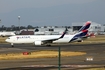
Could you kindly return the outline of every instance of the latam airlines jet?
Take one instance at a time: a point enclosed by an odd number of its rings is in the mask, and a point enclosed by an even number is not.
[[[14,32],[0,32],[0,36],[3,37],[16,35]]]
[[[9,37],[4,41],[11,43],[11,46],[14,47],[13,44],[14,44],[18,43],[16,44],[24,43],[34,43],[34,45],[46,45],[50,46],[51,43],[67,43],[77,40],[77,39],[82,37],[86,35],[88,31],[87,29],[89,28],[91,23],[90,22],[86,22],[86,23],[81,29],[80,31],[79,29],[79,32],[73,35],[65,35],[67,31],[67,29],[65,29],[64,33],[61,35],[38,35],[40,36],[36,35],[17,35]]]

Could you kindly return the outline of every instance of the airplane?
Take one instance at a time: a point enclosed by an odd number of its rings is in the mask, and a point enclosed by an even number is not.
[[[53,36],[51,36],[50,35],[47,37],[47,35],[40,35],[40,36],[36,36],[36,35],[16,35],[16,36],[12,36],[7,38],[5,41],[11,43],[11,46],[14,47],[13,43],[32,43],[33,39],[35,42],[33,42],[33,43],[35,43],[35,45],[40,45],[44,43],[52,43],[53,41],[63,38],[67,31],[67,27],[61,36],[58,36],[56,37],[57,36],[53,37]],[[51,46],[49,44],[46,45]],[[34,39],[35,39],[35,40]],[[26,41],[25,41],[26,40]],[[41,41],[40,40],[41,40]]]
[[[87,24],[86,26],[77,33],[73,35],[66,35],[67,29],[67,27],[65,30],[63,34],[61,35],[17,35],[9,37],[5,40],[6,42],[11,43],[11,46],[14,47],[14,44],[28,43],[34,43],[34,45],[43,45],[52,46],[49,44],[54,43],[68,43],[74,41],[75,41],[80,38],[84,36],[88,33],[88,30],[87,29],[89,28]],[[89,23],[89,27],[90,25],[92,23]]]
[[[0,32],[0,36],[3,37],[16,35],[14,32]]]

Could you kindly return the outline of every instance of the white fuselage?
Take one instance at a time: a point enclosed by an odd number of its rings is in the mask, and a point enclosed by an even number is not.
[[[46,40],[59,38],[61,35],[15,35],[17,36],[12,36],[6,39],[7,42],[12,43],[34,43],[36,41],[42,41]],[[61,42],[66,43],[70,41],[74,36],[75,35],[65,35],[63,38],[53,41],[53,43],[60,43]]]

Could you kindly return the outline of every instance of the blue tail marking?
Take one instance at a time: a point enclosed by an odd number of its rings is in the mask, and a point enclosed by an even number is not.
[[[83,31],[76,34],[69,42],[70,42],[82,37],[83,36],[85,36],[88,32],[88,30],[83,30]]]
[[[91,24],[91,22],[87,21],[86,24],[79,29],[79,32],[85,30],[89,28]]]

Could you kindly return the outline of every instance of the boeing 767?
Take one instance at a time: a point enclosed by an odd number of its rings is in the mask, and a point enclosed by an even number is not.
[[[68,43],[76,40],[83,37],[84,36],[88,33],[88,30],[87,30],[90,26],[91,22],[87,21],[89,22],[85,22],[87,23],[79,30],[79,32],[73,35],[66,35],[67,30],[66,28],[62,35],[17,35],[9,37],[4,41],[11,43],[11,46],[14,47],[14,44],[28,43],[34,43],[34,45],[50,45],[52,43]]]

